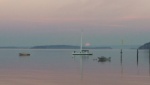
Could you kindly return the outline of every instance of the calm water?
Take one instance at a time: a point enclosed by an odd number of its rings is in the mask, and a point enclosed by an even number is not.
[[[150,85],[150,66],[149,51],[147,50],[140,50],[139,53],[139,57],[137,61],[137,55],[136,50],[126,50],[128,49],[123,50],[122,59],[121,56],[120,51],[119,49],[103,50],[90,50],[95,55],[91,56],[74,56],[70,54],[75,50],[44,50],[36,49],[38,50],[28,49],[16,49],[18,50],[10,49],[11,50],[5,49],[1,49],[0,52],[0,85]],[[99,56],[111,57],[111,61],[101,62],[97,60],[97,57],[101,57]],[[17,55],[21,52],[28,52],[32,55],[30,56],[21,56]]]

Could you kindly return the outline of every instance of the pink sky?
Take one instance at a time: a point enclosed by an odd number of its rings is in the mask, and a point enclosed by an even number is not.
[[[65,19],[72,21],[76,20],[78,19],[79,21],[83,19],[93,19],[101,21],[102,20],[112,20],[116,18],[127,17],[137,17],[135,18],[141,17],[139,18],[143,17],[150,18],[150,12],[148,11],[150,7],[149,5],[150,1],[148,0],[120,0],[122,1],[118,0],[113,1],[107,0],[65,0],[25,0],[1,0],[0,3],[0,8],[1,13],[0,16],[2,19],[3,20],[10,20],[31,21],[35,21],[43,19],[43,21],[45,20],[49,20],[48,23],[52,17],[52,22],[54,19],[62,21],[66,21]]]
[[[149,34],[144,33],[150,31],[150,24],[149,26],[150,18],[150,4],[149,6],[150,1],[148,0],[112,0],[114,1],[106,0],[0,0],[0,31],[6,33],[2,35],[0,36],[6,36],[5,34],[10,34],[14,36],[15,37],[13,33],[23,32],[27,32],[30,30],[28,37],[33,37],[32,33],[33,34],[38,35],[38,33],[43,34],[43,37],[48,36],[48,34],[44,36],[45,32],[52,31],[56,34],[61,32],[65,35],[63,38],[67,37],[66,32],[78,32],[79,32],[81,28],[87,31],[87,36],[96,34],[97,36],[96,37],[100,36],[104,36],[106,37],[101,37],[102,39],[111,38],[110,35],[113,35],[112,39],[120,34],[120,32],[125,32],[127,33],[123,33],[122,37],[121,36],[117,38],[118,40],[115,40],[111,43],[115,43],[119,41],[120,38],[126,38],[127,40],[128,36],[126,35],[134,36],[132,35],[137,35],[137,32],[143,32],[143,34],[137,36],[139,37],[143,37],[146,39],[144,40],[140,40],[142,41],[135,44],[142,44],[146,42],[150,39],[145,37]],[[97,45],[96,40],[91,40],[89,39],[90,42]],[[62,44],[64,43],[71,44],[76,44],[73,42],[69,42],[69,43],[64,41]],[[110,44],[110,43],[104,42],[100,44]],[[0,37],[5,41],[4,37]],[[133,38],[133,37],[129,39],[130,40],[134,39]],[[8,39],[7,38],[6,42],[10,40]],[[11,30],[14,32],[12,32],[7,30]],[[75,37],[75,33],[72,37]],[[88,34],[90,32],[92,34]],[[115,33],[119,33],[118,35]],[[50,36],[54,36],[56,35],[52,35]],[[62,43],[58,43],[56,44],[60,44]],[[42,44],[46,44],[46,41],[45,43]],[[102,32],[103,35],[101,35]],[[49,44],[48,41],[47,44]],[[51,43],[54,44],[54,42]],[[17,40],[20,41],[22,40]],[[110,40],[105,40],[108,41]]]

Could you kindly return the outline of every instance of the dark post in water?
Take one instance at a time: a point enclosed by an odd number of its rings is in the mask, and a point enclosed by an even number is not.
[[[121,48],[120,54],[121,54],[120,58],[121,56],[120,61],[121,59],[121,65],[122,63],[122,54],[123,52]]]
[[[137,48],[137,64],[138,66],[138,62],[139,58],[138,59],[139,55],[139,50]]]

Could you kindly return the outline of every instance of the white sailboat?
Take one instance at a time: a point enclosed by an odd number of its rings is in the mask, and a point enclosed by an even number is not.
[[[81,39],[80,48],[80,52],[76,52],[75,50],[72,54],[73,55],[94,55],[88,51],[90,50],[86,50],[82,48],[82,40],[83,42],[82,38],[83,32],[81,32]]]

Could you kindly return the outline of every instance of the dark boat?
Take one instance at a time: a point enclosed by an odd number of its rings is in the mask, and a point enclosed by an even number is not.
[[[111,61],[111,57],[107,57],[109,58],[102,56],[100,57],[98,57],[98,61],[100,62],[104,62],[109,61],[110,62]]]
[[[28,53],[19,53],[19,56],[30,56],[30,54]]]

